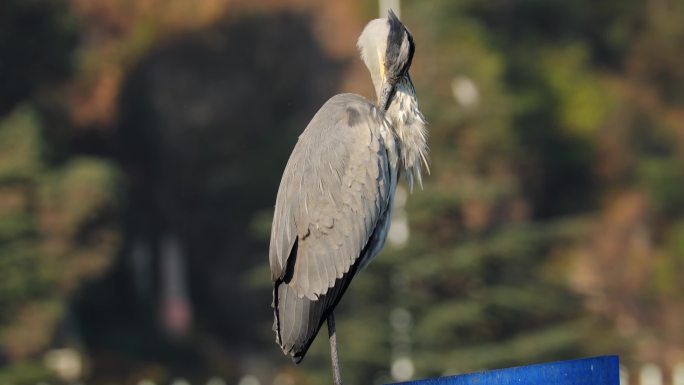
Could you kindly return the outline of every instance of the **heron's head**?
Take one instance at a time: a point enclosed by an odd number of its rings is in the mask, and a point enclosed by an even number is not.
[[[357,43],[362,58],[369,70],[375,87],[378,100],[378,106],[384,110],[387,109],[397,84],[404,77],[408,75],[415,48],[411,34],[396,16],[391,9],[387,18],[381,18],[370,21],[364,29]]]

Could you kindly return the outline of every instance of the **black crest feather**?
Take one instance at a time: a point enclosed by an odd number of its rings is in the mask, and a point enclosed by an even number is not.
[[[397,77],[397,79],[407,71],[411,64],[415,48],[411,34],[401,22],[391,8],[388,12],[389,35],[388,33],[385,61],[389,73]],[[408,52],[402,55],[401,48],[405,35],[408,42]]]

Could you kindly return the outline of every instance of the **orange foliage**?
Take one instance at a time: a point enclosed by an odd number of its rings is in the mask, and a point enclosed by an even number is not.
[[[312,0],[268,1],[226,0],[207,0],[199,2],[180,0],[143,0],[139,1],[119,0],[71,0],[71,5],[82,21],[83,31],[78,76],[67,88],[66,93],[70,112],[76,127],[89,129],[96,128],[112,129],[117,117],[117,102],[123,76],[147,48],[169,37],[185,31],[199,29],[223,19],[251,13],[300,12],[312,16],[315,31],[327,53],[336,58],[354,58],[357,52],[352,44],[364,24],[358,17],[358,4],[351,2],[320,2]],[[343,88],[355,89],[370,92],[365,71],[359,63],[355,60],[352,73],[343,83]]]

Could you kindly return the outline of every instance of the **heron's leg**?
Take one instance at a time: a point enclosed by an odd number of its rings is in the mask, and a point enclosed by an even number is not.
[[[334,385],[342,385],[339,363],[337,347],[336,336],[335,321],[333,312],[330,312],[327,319],[331,352],[332,367],[333,373],[333,379]]]

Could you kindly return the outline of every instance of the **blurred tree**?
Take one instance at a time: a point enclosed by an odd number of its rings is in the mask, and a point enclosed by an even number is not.
[[[40,353],[54,345],[73,344],[75,336],[71,335],[62,340],[55,340],[58,328],[68,313],[70,299],[85,280],[101,273],[111,261],[117,242],[116,216],[118,175],[115,168],[106,162],[93,158],[77,157],[58,167],[51,167],[43,159],[45,143],[42,138],[40,113],[28,105],[20,105],[0,122],[0,147],[3,155],[0,159],[0,192],[2,204],[0,210],[0,304],[3,310],[0,320],[0,357],[7,363],[20,363],[18,367],[13,366],[0,370],[0,378],[12,383],[28,383],[43,378],[48,374],[25,361],[40,358]]]
[[[64,79],[72,70],[72,54],[77,42],[76,20],[68,9],[65,1],[57,0],[5,0],[0,3],[0,51],[2,55],[0,62],[0,115],[4,115],[19,102],[49,88]]]
[[[0,306],[3,310],[0,316],[0,383],[27,384],[56,377],[43,365],[41,354],[51,347],[77,343],[74,333],[59,333],[74,326],[69,324],[69,301],[85,280],[101,273],[110,263],[117,244],[116,217],[119,177],[115,167],[103,160],[89,157],[68,157],[55,164],[50,159],[56,144],[47,141],[46,130],[56,125],[54,114],[49,114],[45,108],[56,91],[72,70],[72,54],[77,42],[76,21],[65,2],[52,0],[22,1],[8,0],[0,4],[0,147]],[[49,118],[53,125],[44,123]]]
[[[581,280],[581,290],[592,295],[591,307],[598,313],[611,320],[620,337],[633,343],[625,358],[627,362],[657,362],[669,368],[684,360],[684,335],[680,326],[683,317],[684,267],[677,239],[681,238],[681,225],[684,214],[684,157],[684,120],[681,113],[682,99],[684,51],[679,43],[684,35],[684,5],[674,1],[648,1],[640,9],[640,29],[629,37],[631,44],[624,57],[624,72],[614,82],[621,91],[617,110],[595,139],[601,151],[601,161],[595,166],[601,178],[604,201],[600,219],[601,233],[593,235],[580,260],[587,278]]]

